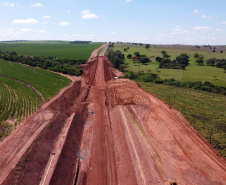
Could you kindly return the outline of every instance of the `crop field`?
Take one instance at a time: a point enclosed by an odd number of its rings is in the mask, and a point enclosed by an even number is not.
[[[37,110],[41,103],[40,99],[35,92],[28,87],[14,80],[6,78],[0,76],[0,139],[10,133],[11,129],[14,127]]]
[[[201,55],[203,55],[205,60],[212,58],[216,58],[220,59],[222,58],[226,58],[226,47],[219,47],[221,46],[216,47],[216,52],[214,53],[208,48],[204,48],[203,46],[199,49],[194,46],[179,46],[175,47],[171,46],[153,46],[149,49],[145,49],[143,44],[142,46],[127,44],[115,44],[114,50],[120,50],[125,56],[125,61],[128,65],[127,70],[137,72],[142,71],[146,72],[157,73],[161,79],[169,79],[173,78],[178,81],[201,81],[203,82],[208,81],[213,84],[217,86],[221,86],[226,87],[226,73],[224,73],[224,69],[210,66],[199,66],[195,63],[195,59],[193,57],[194,53],[198,53]],[[162,50],[165,50],[171,57],[171,59],[176,59],[174,58],[182,53],[187,53],[190,57],[190,65],[186,66],[186,70],[170,69],[159,69],[159,63],[155,61],[155,57],[162,56],[161,53]],[[134,52],[140,52],[141,55],[145,55],[150,58],[152,62],[145,65],[137,63],[132,60],[126,58],[127,54],[134,54]],[[129,47],[129,48],[125,53],[124,48]],[[222,49],[223,53],[219,53]]]
[[[30,56],[39,56],[48,57],[48,56],[60,58],[79,59],[88,59],[93,50],[101,46],[103,43],[100,42],[87,44],[71,44],[70,45],[68,41],[28,41],[24,42],[8,42],[5,44],[0,44],[0,50],[3,51],[8,51],[13,52],[14,50],[18,54]]]
[[[195,129],[210,142],[210,136],[211,138],[211,143],[214,148],[224,157],[226,157],[226,98],[225,96],[197,90],[184,88],[161,85],[149,82],[147,83],[143,83],[139,82],[140,86],[146,91],[156,96],[160,99],[168,103],[173,107],[181,112],[192,124]]]
[[[46,101],[50,99],[52,97],[62,88],[69,84],[69,80],[64,81],[58,74],[54,74],[54,76],[58,76],[58,78],[52,76],[51,72],[46,71],[42,73],[47,73],[50,75],[44,75],[40,73],[36,73],[32,70],[37,70],[41,71],[42,69],[31,68],[20,64],[6,61],[2,60],[0,60],[0,74],[5,75],[14,79],[16,79],[27,83],[34,87],[41,93],[45,100]]]
[[[71,80],[61,75],[40,69],[31,67],[16,63],[0,60],[0,139],[9,134],[12,129],[18,124],[33,113],[39,108],[41,104],[48,100],[57,93],[61,89],[69,84]]]

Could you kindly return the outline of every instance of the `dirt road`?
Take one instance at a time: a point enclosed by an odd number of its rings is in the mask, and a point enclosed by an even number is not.
[[[25,121],[23,125],[15,131],[0,144],[0,184],[46,184],[57,185],[86,184],[90,185],[115,184],[127,185],[163,184],[170,185],[170,183],[185,185],[196,184],[226,184],[226,162],[208,143],[205,139],[181,119],[182,115],[174,110],[170,106],[139,88],[136,83],[127,79],[115,79],[115,74],[107,58],[102,55],[96,58],[98,51],[97,49],[84,67],[83,78],[73,79],[72,84],[64,89],[48,103],[43,105],[37,112]]]

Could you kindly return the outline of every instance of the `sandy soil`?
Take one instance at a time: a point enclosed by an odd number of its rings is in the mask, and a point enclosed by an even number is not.
[[[185,122],[183,116],[168,105],[139,88],[136,83],[127,79],[115,79],[116,75],[107,58],[103,56],[97,57],[97,49],[92,55],[84,68],[83,78],[74,78],[72,83],[39,109],[35,114],[30,117],[16,130],[0,144],[0,184],[46,184],[57,185],[86,184],[90,185],[113,184],[129,185],[134,184],[169,184],[174,182],[181,185],[200,184],[226,184],[226,162],[208,143],[205,139]]]

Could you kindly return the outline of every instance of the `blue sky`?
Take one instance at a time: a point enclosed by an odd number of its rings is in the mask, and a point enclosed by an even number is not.
[[[156,44],[212,44],[226,45],[226,0],[94,0],[20,0],[4,1],[0,0],[0,40],[78,40],[109,41],[138,42]]]

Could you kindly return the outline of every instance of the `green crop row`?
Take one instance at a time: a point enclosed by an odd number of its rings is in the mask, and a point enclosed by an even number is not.
[[[26,66],[27,68],[40,74],[48,76],[62,80],[67,82],[71,82],[71,80],[66,77],[56,73],[45,70],[42,69],[29,66]]]
[[[65,81],[62,80],[49,75],[45,75],[38,73],[36,73],[23,65],[16,63],[0,60],[0,74],[5,75],[14,79],[16,79],[27,83],[34,87],[41,93],[45,100],[46,101],[48,100],[56,94],[61,89],[69,84],[69,80]]]
[[[14,80],[0,76],[0,140],[5,136],[10,133],[11,129],[14,125],[18,124],[33,113],[39,107],[41,102],[38,96],[35,92],[25,85],[18,82]]]

